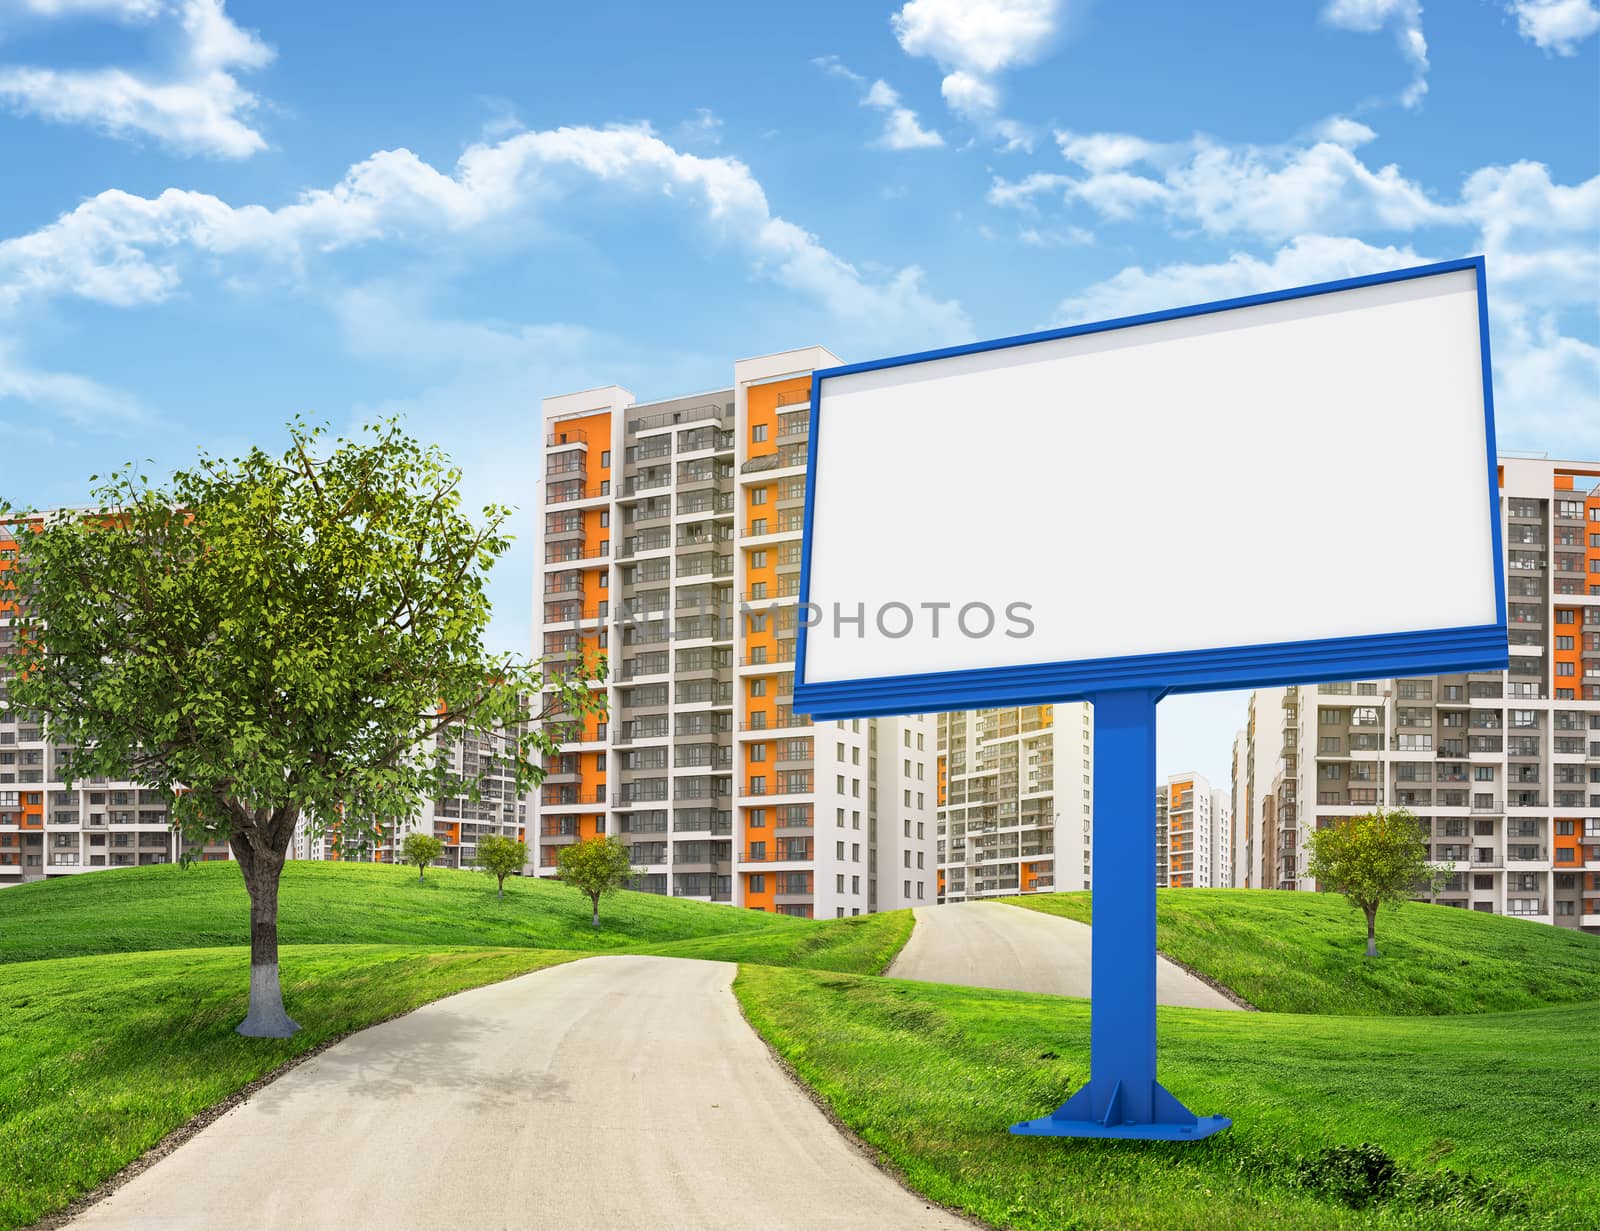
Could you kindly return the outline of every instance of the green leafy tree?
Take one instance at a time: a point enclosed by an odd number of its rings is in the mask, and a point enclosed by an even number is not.
[[[1379,907],[1387,903],[1401,904],[1421,887],[1436,888],[1452,871],[1450,866],[1429,863],[1426,831],[1413,815],[1405,810],[1387,811],[1379,810],[1362,816],[1340,820],[1311,834],[1306,875],[1317,879],[1320,889],[1339,892],[1364,913],[1367,924],[1367,957],[1379,957],[1375,941],[1375,921]]]
[[[279,981],[277,925],[280,874],[297,824],[350,839],[358,828],[377,834],[414,816],[424,798],[480,797],[480,778],[451,769],[456,742],[504,730],[518,734],[482,773],[504,771],[520,793],[542,781],[541,759],[559,752],[558,736],[601,702],[584,675],[603,675],[603,661],[547,681],[534,663],[487,650],[487,572],[508,547],[505,506],[485,506],[477,523],[461,509],[460,473],[439,450],[409,437],[394,420],[368,426],[353,440],[333,440],[296,419],[280,457],[256,448],[232,460],[207,455],[158,485],[131,466],[90,482],[95,514],[35,515],[12,574],[22,618],[11,704],[39,716],[52,740],[68,749],[63,778],[124,777],[169,794],[170,817],[185,847],[226,841],[250,895],[251,1001],[240,1034],[284,1038],[298,1028],[284,1011]]]
[[[599,835],[566,847],[559,856],[557,879],[576,888],[589,897],[592,907],[592,927],[599,928],[599,903],[602,896],[624,887],[633,875],[628,846],[612,835]]]
[[[426,866],[442,854],[444,846],[443,842],[437,838],[419,831],[413,831],[407,835],[402,845],[402,855],[405,861],[418,867],[419,871],[419,882],[424,880]]]
[[[528,862],[527,847],[525,842],[500,835],[491,835],[478,840],[476,862],[480,868],[497,879],[498,884],[497,897],[503,901],[503,888],[506,877],[521,872]]]

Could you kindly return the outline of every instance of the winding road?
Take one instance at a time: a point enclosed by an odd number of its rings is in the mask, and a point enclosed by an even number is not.
[[[1091,992],[1091,929],[1081,923],[992,900],[915,908],[913,936],[885,974],[894,978],[1090,998]],[[1157,959],[1157,1001],[1164,1005],[1233,1010],[1241,1008],[1208,984],[1162,957]]]
[[[742,1017],[731,991],[733,964],[632,956],[587,958],[453,996],[358,1033],[284,1074],[74,1220],[85,1231],[320,1231],[326,1230],[596,1228],[917,1231],[971,1226],[901,1187],[841,1135],[783,1072]]]

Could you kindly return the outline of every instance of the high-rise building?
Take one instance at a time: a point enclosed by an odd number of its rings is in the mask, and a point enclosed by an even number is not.
[[[1378,807],[1406,808],[1428,828],[1432,858],[1455,869],[1434,902],[1600,931],[1600,485],[1600,465],[1506,456],[1500,463],[1500,512],[1504,542],[1511,661],[1509,671],[1330,683],[1254,693],[1245,759],[1235,754],[1236,798],[1243,769],[1245,798],[1259,806],[1253,817],[1268,845],[1250,883],[1289,889],[1315,887],[1304,874],[1308,831]],[[1282,714],[1275,724],[1261,721],[1267,708]]]
[[[1232,883],[1230,851],[1231,842],[1230,829],[1231,806],[1224,792],[1213,789],[1205,776],[1192,772],[1171,775],[1158,795],[1158,870],[1160,865],[1160,842],[1161,819],[1164,812],[1166,827],[1166,879],[1157,882],[1171,887],[1200,888],[1226,887]]]
[[[1080,703],[951,713],[939,715],[939,859],[942,901],[964,901],[982,897],[1089,888],[1091,876],[1092,770],[1092,726],[1089,706]]]
[[[1170,886],[1169,842],[1169,819],[1168,815],[1169,791],[1165,785],[1158,785],[1155,792],[1156,812],[1156,884],[1158,888]]]
[[[440,839],[444,849],[431,866],[469,869],[475,864],[478,840],[493,835],[527,841],[527,798],[516,794],[510,764],[511,740],[521,738],[527,725],[520,723],[511,728],[497,728],[492,735],[467,735],[453,740],[441,732],[425,745],[425,751],[446,750],[452,772],[465,778],[478,778],[480,800],[459,796],[424,800],[417,815],[396,825],[385,825],[375,840],[343,841],[336,826],[314,837],[304,821],[297,827],[290,856],[299,859],[392,863],[405,862],[400,848],[409,833],[418,832]]]
[[[839,362],[828,351],[815,347],[735,362],[732,387],[643,405],[618,385],[544,400],[545,461],[536,549],[535,649],[552,669],[606,654],[606,712],[590,716],[554,763],[534,805],[533,861],[539,874],[552,874],[563,845],[608,831],[630,844],[644,890],[809,917],[840,917],[935,901],[935,724],[931,716],[815,723],[791,708],[812,370]],[[887,526],[862,526],[862,534],[888,534]]]
[[[176,862],[184,850],[169,824],[167,793],[128,781],[98,777],[76,780],[69,789],[61,777],[66,751],[44,739],[40,718],[12,707],[8,690],[16,641],[14,596],[6,588],[6,575],[26,547],[28,521],[0,522],[0,886],[107,868]],[[210,861],[228,858],[226,845],[208,845],[192,848],[193,858]],[[37,520],[76,513],[68,511],[38,513]]]

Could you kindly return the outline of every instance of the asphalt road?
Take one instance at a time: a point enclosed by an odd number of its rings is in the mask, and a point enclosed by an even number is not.
[[[352,1036],[271,1083],[74,1221],[83,1230],[394,1231],[401,1229],[713,1229],[951,1229],[971,1226],[902,1188],[851,1146],[784,1074],[742,1017],[730,989],[736,967],[726,963],[621,956],[591,958],[457,995]]]
[[[896,978],[1089,998],[1091,994],[1091,928],[1076,922],[998,902],[982,901],[915,908],[915,926],[910,940],[885,974]],[[1240,1007],[1199,979],[1163,958],[1157,958],[1157,998],[1159,1004],[1235,1010]]]

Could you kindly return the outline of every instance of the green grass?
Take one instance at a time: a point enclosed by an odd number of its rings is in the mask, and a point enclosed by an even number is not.
[[[555,948],[613,951],[710,936],[793,937],[796,942],[827,924],[642,893],[621,892],[602,898],[600,930],[591,929],[589,900],[569,886],[532,878],[508,878],[504,902],[496,901],[494,880],[480,873],[431,868],[420,884],[414,869],[382,865],[290,861],[281,881],[279,936],[282,944],[402,943],[424,945]],[[174,865],[104,871],[6,888],[0,895],[0,963],[113,952],[248,944],[248,898],[236,863],[218,862],[184,868]]]
[[[805,929],[797,936],[791,928],[766,932],[742,932],[731,936],[690,939],[641,949],[637,952],[684,958],[698,958],[846,973],[878,974],[891,962],[909,938],[914,923],[911,910],[898,910],[833,921]]]
[[[526,948],[454,950],[403,945],[295,946],[283,951],[285,1001],[303,1029],[290,1040],[246,1040],[232,1031],[246,1010],[249,950],[226,948],[110,955],[30,962],[4,967],[0,977],[0,1229],[23,1227],[97,1185],[190,1118],[283,1063],[329,1039],[452,993],[570,960],[580,953]]]
[[[1200,1144],[1110,1143],[1011,1137],[1008,1124],[1052,1110],[1088,1076],[1088,1004],[1045,996],[745,966],[734,987],[748,1018],[854,1130],[904,1172],[915,1189],[1000,1226],[1031,1229],[1346,1228],[1591,1228],[1600,1222],[1600,1005],[1445,1018],[1346,1018],[1160,1009],[1163,1083],[1197,1112],[1234,1116],[1235,1127]],[[1324,1151],[1367,1143],[1378,1145],[1401,1169],[1390,1191],[1367,1204],[1338,1184]]]
[[[1600,1000],[1600,938],[1529,921],[1418,903],[1380,910],[1377,923],[1378,959],[1365,959],[1365,920],[1341,896],[1264,890],[1171,889],[1157,891],[1157,945],[1162,952],[1220,982],[1262,1010],[1354,1016],[1436,1015],[1510,1011],[1547,1005]],[[1090,894],[1081,892],[1007,899],[1008,904],[1090,923]]]
[[[290,863],[283,874],[280,923],[285,1001],[302,1029],[292,1040],[244,1040],[233,1032],[245,1013],[248,983],[248,900],[235,864],[114,870],[9,888],[0,894],[0,1231],[14,1231],[98,1185],[197,1113],[319,1043],[446,995],[597,952],[652,953],[871,974],[886,966],[911,933],[909,910],[835,921],[807,921],[633,892],[603,898],[600,930],[591,929],[588,900],[567,886],[528,879],[508,879],[503,903],[482,874],[431,869],[424,884],[408,869],[370,865]]]

